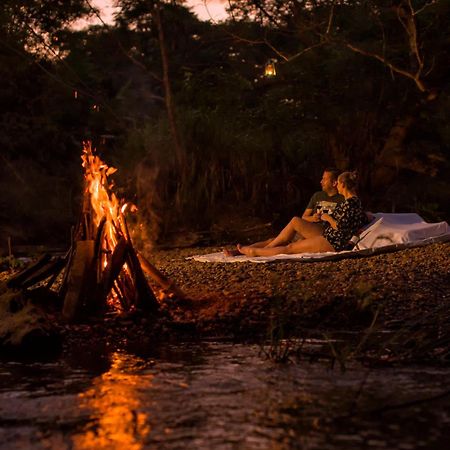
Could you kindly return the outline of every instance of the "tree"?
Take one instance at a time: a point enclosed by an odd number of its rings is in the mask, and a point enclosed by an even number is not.
[[[64,111],[68,110],[67,98],[71,96],[71,86],[60,75],[57,70],[59,50],[63,44],[60,38],[62,29],[70,24],[76,18],[85,16],[89,11],[86,1],[55,2],[50,0],[30,1],[16,1],[4,0],[0,10],[0,77],[2,81],[0,88],[0,143],[2,150],[0,158],[2,197],[2,232],[14,237],[29,238],[54,236],[56,229],[69,228],[71,209],[71,192],[73,188],[67,180],[72,178],[73,173],[68,169],[74,161],[78,161],[70,151],[74,145],[74,136],[64,122]]]
[[[264,38],[265,43],[286,67],[298,64],[299,58],[312,71],[313,53],[318,58],[315,62],[328,71],[324,74],[336,88],[333,92],[330,88],[328,99],[324,98],[322,105],[332,106],[334,97],[339,97],[340,106],[327,125],[331,128],[329,147],[337,164],[343,168],[358,165],[366,175],[367,186],[380,191],[394,180],[400,170],[431,174],[436,174],[436,165],[444,161],[442,153],[416,154],[414,144],[410,141],[412,129],[426,126],[423,117],[431,112],[440,93],[448,89],[449,34],[442,31],[450,29],[450,5],[446,1],[404,0],[387,0],[382,2],[367,0],[311,0],[300,1],[252,0],[247,2],[236,0],[230,2],[230,12],[235,20],[251,21],[258,20],[268,31]],[[342,107],[349,93],[354,95],[348,104],[358,106],[361,112],[346,111]],[[272,30],[284,35],[288,44],[281,45],[269,37],[277,35]],[[366,132],[348,133],[350,127]]]
[[[146,1],[136,1],[122,0],[117,3],[121,8],[121,13],[117,20],[128,27],[135,25],[141,33],[156,35],[160,54],[162,74],[162,81],[164,88],[164,99],[169,123],[173,138],[177,162],[182,167],[186,162],[186,152],[177,123],[170,71],[170,58],[168,50],[169,45],[167,41],[165,27],[169,24],[169,20],[174,17],[173,11],[178,8],[177,3],[183,3],[174,1],[166,3],[160,0]],[[164,20],[167,14],[168,20]]]

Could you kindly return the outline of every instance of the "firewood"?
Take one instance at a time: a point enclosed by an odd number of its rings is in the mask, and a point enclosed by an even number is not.
[[[33,264],[28,267],[13,277],[6,283],[9,288],[19,288],[24,280],[25,280],[42,267],[50,261],[51,257],[49,254],[44,254]]]
[[[124,311],[128,311],[129,309],[129,304],[127,300],[127,298],[122,292],[116,280],[114,283],[112,288]]]
[[[88,182],[85,182],[85,194],[83,197],[82,213],[83,219],[82,226],[83,224],[83,232],[84,230],[83,236],[84,240],[92,240],[95,234],[95,229],[94,224],[92,218],[92,214],[91,197],[89,193]]]
[[[83,303],[94,291],[95,284],[93,278],[93,273],[92,266],[93,262],[94,240],[88,240],[86,241],[76,241],[72,263],[69,269],[67,292],[64,299],[63,316],[66,320],[71,321],[77,318],[80,312]]]
[[[66,261],[66,265],[62,281],[58,291],[58,297],[63,300],[65,296],[67,291],[69,274],[70,274],[70,270],[69,270],[72,265],[72,263],[75,251],[75,242],[72,240],[70,249],[68,251],[65,257],[67,262]]]
[[[112,287],[114,282],[120,273],[127,257],[128,248],[128,244],[125,238],[122,237],[117,244],[106,267],[103,272],[99,287],[99,294],[96,300],[100,309],[103,309],[108,295]]]
[[[49,278],[46,284],[45,285],[46,290],[50,290],[56,280],[61,273],[67,265],[68,257],[68,255],[65,256],[67,257],[61,258],[62,265],[61,263],[61,268],[53,273]]]
[[[21,283],[21,288],[26,288],[31,286],[39,282],[48,278],[52,275],[58,275],[65,266],[65,262],[64,258],[56,258],[44,266],[39,270],[34,273],[33,275],[26,279]]]
[[[97,229],[94,247],[94,264],[96,271],[96,275],[97,283],[100,283],[101,279],[102,269],[102,256],[104,249],[102,248],[102,244],[104,233],[104,229],[106,222],[106,217],[103,217],[101,220]]]
[[[125,311],[129,311],[135,308],[142,311],[154,313],[159,310],[159,304],[142,268],[142,264],[133,245],[124,214],[119,208],[120,203],[113,193],[109,192],[107,177],[116,170],[105,165],[98,156],[93,153],[90,143],[84,143],[83,166],[85,170],[85,186],[80,216],[74,236],[76,242],[72,244],[59,296],[64,296],[63,316],[70,320],[76,317],[81,305],[85,302],[84,314],[100,314],[105,312],[108,305],[112,308],[116,307]],[[160,273],[147,261],[147,271],[164,288],[176,289],[170,281]],[[93,195],[94,190],[102,195]]]
[[[130,311],[136,302],[136,290],[134,285],[134,281],[130,275],[130,274],[125,271],[122,271],[118,278],[115,282],[123,298],[121,304],[124,311]]]
[[[106,217],[104,216],[101,220],[97,228],[97,230],[95,240],[94,251],[94,255],[98,255],[100,250],[101,250],[101,245],[103,234],[104,227],[106,223]]]
[[[154,313],[159,310],[159,304],[154,294],[147,281],[135,250],[131,243],[129,241],[129,260],[135,284],[137,297],[136,300],[136,307],[141,310]]]
[[[141,254],[138,251],[137,255],[139,259],[143,271],[163,289],[169,291],[173,293],[179,298],[184,298],[185,296],[181,289],[176,286],[175,283],[170,280],[163,274],[152,264]]]

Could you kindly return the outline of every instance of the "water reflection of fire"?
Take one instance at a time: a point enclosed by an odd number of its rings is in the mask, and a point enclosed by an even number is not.
[[[146,437],[150,435],[151,429],[148,419],[148,414],[142,411],[143,402],[139,394],[152,386],[153,375],[134,374],[129,371],[136,362],[128,356],[116,352],[112,357],[112,364],[110,370],[95,380],[92,387],[79,396],[82,408],[87,409],[94,422],[89,424],[83,432],[73,436],[73,446],[79,450],[96,449],[118,449],[137,450],[142,448]]]

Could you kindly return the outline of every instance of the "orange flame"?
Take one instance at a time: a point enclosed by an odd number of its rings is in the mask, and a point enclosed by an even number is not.
[[[110,167],[102,161],[100,157],[94,154],[92,149],[91,142],[84,142],[83,146],[82,161],[87,189],[90,195],[90,204],[92,211],[92,220],[97,230],[103,219],[105,222],[103,226],[102,239],[100,243],[102,251],[100,265],[102,269],[106,268],[108,263],[108,259],[113,252],[121,236],[127,236],[127,232],[123,214],[127,206],[126,202],[121,208],[120,202],[114,193],[111,192],[113,185],[107,178],[118,170],[114,167]],[[119,304],[117,293],[113,289],[108,299],[108,303],[112,303],[118,306]],[[124,270],[130,273],[127,264],[123,265]]]
[[[92,209],[94,213],[93,219],[97,228],[103,218],[106,218],[105,228],[106,234],[110,240],[110,249],[113,249],[117,243],[117,234],[115,230],[121,229],[120,220],[120,205],[118,200],[114,193],[110,193],[109,190],[114,184],[108,184],[108,177],[117,171],[117,169],[110,167],[101,160],[98,156],[93,154],[92,148],[90,142],[86,142],[83,147],[82,164],[85,171],[85,177],[87,184],[87,188],[90,194]]]

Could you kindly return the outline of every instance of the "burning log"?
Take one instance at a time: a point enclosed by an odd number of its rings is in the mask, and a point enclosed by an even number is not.
[[[133,276],[135,287],[135,301],[136,307],[144,311],[156,313],[159,307],[157,300],[146,279],[138,258],[136,252],[129,242],[129,262]]]
[[[183,297],[182,292],[144,257],[135,250],[124,214],[127,204],[121,204],[111,190],[112,184],[108,182],[108,176],[116,171],[108,166],[92,151],[90,143],[85,143],[82,155],[85,179],[85,187],[80,218],[72,236],[71,248],[64,257],[52,258],[46,253],[37,262],[8,281],[9,289],[28,289],[37,283],[48,279],[45,288],[49,289],[64,269],[57,295],[62,301],[62,317],[68,321],[73,321],[91,315],[102,315],[108,310],[126,313],[136,311],[155,315],[159,309],[159,303],[145,275],[146,274],[163,290],[170,290],[178,296]]]
[[[184,293],[170,280],[164,275],[155,267],[142,255],[139,252],[137,255],[142,268],[145,273],[149,276],[163,289],[171,292],[180,298],[184,297]]]
[[[117,244],[103,272],[99,285],[100,292],[97,301],[100,309],[103,309],[106,305],[107,298],[111,290],[125,263],[128,249],[127,241],[122,237]],[[115,288],[120,292],[121,292],[120,286]],[[123,294],[119,296],[123,298]]]
[[[108,176],[116,170],[110,168],[95,155],[89,143],[84,146],[82,158],[86,181],[81,214],[76,228],[72,236],[71,248],[64,257],[53,258],[47,253],[32,265],[10,279],[7,285],[0,285],[0,317],[4,326],[0,331],[0,346],[15,348],[24,347],[32,343],[49,339],[52,343],[56,343],[56,327],[47,310],[51,306],[59,311],[61,307],[57,302],[62,300],[62,317],[68,321],[84,318],[90,315],[100,315],[111,309],[118,312],[140,312],[155,315],[159,312],[159,304],[154,293],[145,276],[144,271],[163,289],[169,289],[181,296],[181,292],[148,261],[136,251],[133,245],[124,214],[126,205],[121,206],[118,200],[110,190],[111,186],[108,182]],[[49,290],[64,269],[57,292]],[[48,300],[41,311],[35,303],[37,297]],[[37,283],[46,281],[45,288],[32,289]],[[49,348],[51,344],[47,345],[37,347]]]
[[[84,193],[82,213],[75,234],[75,250],[67,270],[69,274],[61,291],[65,292],[63,314],[67,320],[75,320],[82,305],[86,305],[86,311],[97,314],[104,312],[108,307],[127,312],[138,309],[148,313],[156,313],[159,309],[159,304],[144,274],[141,262],[133,245],[124,214],[126,204],[121,207],[117,198],[110,190],[111,186],[108,182],[108,176],[116,170],[107,166],[92,150],[90,143],[85,143],[83,151],[83,165],[85,172],[86,187]]]

